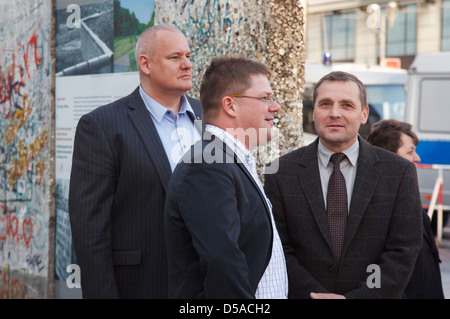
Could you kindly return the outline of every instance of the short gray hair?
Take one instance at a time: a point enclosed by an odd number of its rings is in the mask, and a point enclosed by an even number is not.
[[[141,54],[148,53],[152,55],[156,52],[156,48],[158,47],[157,37],[157,33],[162,30],[182,33],[179,29],[174,26],[170,25],[166,25],[162,24],[163,25],[155,25],[144,30],[138,38],[136,42],[135,53],[136,62],[138,65],[138,59]],[[150,40],[145,42],[144,39]],[[138,67],[139,70],[139,64]]]

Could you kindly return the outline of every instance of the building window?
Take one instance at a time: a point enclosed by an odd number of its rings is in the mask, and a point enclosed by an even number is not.
[[[328,42],[324,46],[325,50],[327,50],[331,53],[333,61],[352,61],[354,58],[355,36],[355,12],[348,12],[325,16],[326,32],[327,38],[323,40]]]
[[[443,0],[442,3],[442,37],[441,50],[444,51],[450,51],[450,0]]]
[[[417,14],[416,12],[417,6],[414,4],[405,6],[400,11],[399,9],[393,28],[386,34],[386,56],[391,57],[407,56],[416,54],[416,24]]]

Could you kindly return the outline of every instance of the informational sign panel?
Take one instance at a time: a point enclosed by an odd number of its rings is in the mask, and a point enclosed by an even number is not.
[[[68,276],[67,267],[77,262],[73,253],[68,208],[68,196],[74,138],[77,124],[80,117],[84,114],[98,107],[109,103],[131,93],[139,84],[138,72],[121,73],[56,77],[56,105],[55,150],[56,200],[56,223],[55,264],[55,272],[58,279],[65,282]]]

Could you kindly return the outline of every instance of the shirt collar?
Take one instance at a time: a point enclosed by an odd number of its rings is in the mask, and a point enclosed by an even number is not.
[[[344,153],[352,166],[355,166],[358,158],[359,152],[359,140],[357,139],[355,143],[345,150],[341,152]],[[331,156],[334,152],[327,149],[321,142],[319,138],[318,153],[318,155],[321,162],[324,167],[327,167],[328,164]]]
[[[141,84],[139,87],[140,94],[142,98],[147,109],[157,122],[160,123],[167,112],[171,111],[153,99],[143,90]],[[195,118],[195,114],[188,100],[185,95],[182,95],[180,99],[180,109],[177,114],[189,113],[188,112],[192,114],[193,118]]]
[[[251,153],[241,142],[228,132],[216,126],[207,123],[205,129],[216,136],[226,144],[238,157],[241,162],[247,163],[251,163],[255,161],[255,159]]]

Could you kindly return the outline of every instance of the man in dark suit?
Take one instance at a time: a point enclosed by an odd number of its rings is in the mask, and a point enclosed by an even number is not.
[[[250,151],[257,145],[262,145],[271,139],[274,115],[281,108],[274,100],[269,80],[270,72],[266,66],[258,62],[238,57],[220,57],[212,60],[202,79],[200,93],[206,130],[203,140],[192,147],[175,169],[168,187],[165,214],[165,231],[168,255],[169,273],[169,297],[174,298],[287,298],[287,277],[283,249],[272,217],[270,204],[265,195],[256,171],[255,159]]]
[[[265,190],[273,205],[273,211],[284,247],[289,277],[289,298],[402,298],[421,245],[422,235],[422,215],[415,165],[391,152],[374,147],[358,137],[358,127],[367,121],[368,111],[365,87],[355,76],[342,72],[333,72],[323,77],[317,84],[313,96],[313,118],[319,137],[315,142],[283,156],[279,160],[279,168],[276,174],[265,176]],[[339,172],[343,185],[334,187],[345,191],[337,200],[327,199],[327,193],[334,193],[336,189],[328,189],[334,171]],[[334,153],[343,153],[341,164],[328,163]],[[343,210],[343,217],[335,218]],[[339,202],[345,204],[336,209]],[[343,222],[336,225],[335,219]]]
[[[69,212],[76,258],[81,270],[81,285],[83,298],[168,298],[167,258],[163,229],[163,217],[166,188],[173,170],[184,151],[196,140],[200,139],[201,134],[194,126],[194,120],[201,116],[201,107],[199,101],[185,97],[185,93],[192,88],[192,68],[188,43],[183,34],[173,26],[153,26],[142,33],[136,45],[136,54],[141,85],[131,94],[108,105],[100,107],[82,117],[78,124],[75,138],[69,197]]]

